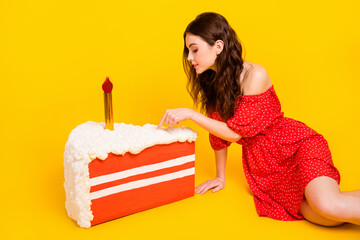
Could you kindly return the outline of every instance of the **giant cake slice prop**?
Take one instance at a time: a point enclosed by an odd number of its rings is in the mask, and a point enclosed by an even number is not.
[[[194,196],[195,150],[195,141],[198,134],[190,128],[184,127],[162,127],[158,130],[156,125],[147,124],[143,126],[137,126],[129,124],[111,122],[111,130],[105,127],[109,122],[98,123],[89,121],[80,125],[73,129],[65,146],[64,160],[66,200],[65,204],[69,217],[77,221],[78,225],[85,228],[124,216]]]

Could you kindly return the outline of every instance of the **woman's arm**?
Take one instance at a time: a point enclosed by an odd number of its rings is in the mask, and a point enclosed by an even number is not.
[[[225,180],[225,171],[227,156],[227,148],[226,148],[219,150],[213,152],[215,152],[216,168],[217,172],[216,173],[216,177],[217,177],[221,178]]]
[[[191,120],[201,127],[208,131],[210,133],[214,135],[230,142],[237,142],[241,137],[240,135],[231,130],[225,122],[215,120],[205,116],[193,110],[186,108],[179,108],[175,109],[168,109],[163,116],[158,126],[159,127],[164,123],[165,123],[171,126],[175,126],[181,121],[187,120]]]
[[[227,148],[221,150],[215,151],[216,167],[216,175],[215,179],[208,180],[205,182],[195,187],[195,193],[202,194],[206,193],[210,189],[214,188],[212,192],[216,192],[224,188],[225,186],[225,171],[227,156]]]

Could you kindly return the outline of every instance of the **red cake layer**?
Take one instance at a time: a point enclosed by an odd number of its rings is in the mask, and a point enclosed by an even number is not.
[[[176,201],[193,196],[194,192],[195,142],[190,143],[186,142],[182,143],[176,142],[168,145],[158,145],[148,148],[137,154],[133,154],[127,153],[121,157],[121,155],[109,154],[107,159],[103,160],[96,159],[89,163],[90,183],[91,183],[90,196],[92,204],[91,208],[94,218],[90,225],[94,225],[130,214]]]

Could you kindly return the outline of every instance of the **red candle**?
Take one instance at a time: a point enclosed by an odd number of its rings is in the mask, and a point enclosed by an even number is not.
[[[114,130],[113,118],[112,101],[112,91],[113,85],[109,79],[109,77],[106,77],[106,79],[102,86],[102,88],[104,92],[104,98],[105,116],[105,129]]]

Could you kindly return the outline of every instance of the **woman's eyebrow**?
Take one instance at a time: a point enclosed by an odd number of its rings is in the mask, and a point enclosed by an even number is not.
[[[198,45],[195,43],[191,43],[189,46],[189,48],[193,45]]]

